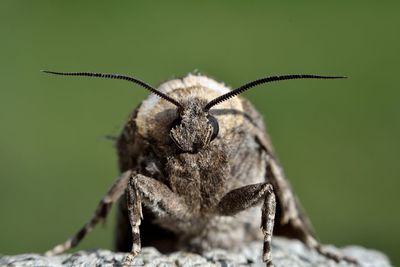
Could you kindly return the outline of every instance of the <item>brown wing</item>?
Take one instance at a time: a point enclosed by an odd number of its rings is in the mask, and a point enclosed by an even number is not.
[[[266,180],[270,182],[274,187],[274,191],[277,197],[277,212],[276,221],[274,229],[275,234],[298,239],[311,247],[316,247],[320,244],[316,239],[313,229],[309,220],[292,190],[289,182],[286,178],[284,172],[275,155],[273,147],[264,125],[262,117],[259,114],[249,102],[243,99],[243,104],[245,115],[250,121],[249,126],[254,133],[256,141],[257,141],[262,149],[266,153],[265,157],[267,162],[267,175]]]

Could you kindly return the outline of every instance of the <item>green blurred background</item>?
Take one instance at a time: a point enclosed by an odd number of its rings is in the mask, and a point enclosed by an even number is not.
[[[58,77],[41,74],[39,70],[116,72],[133,75],[154,85],[171,78],[184,75],[196,69],[232,86],[236,86],[261,76],[277,74],[306,73],[350,76],[348,80],[316,81],[287,81],[257,88],[245,94],[265,117],[277,151],[296,192],[310,216],[322,242],[340,245],[357,244],[381,250],[389,255],[394,264],[399,264],[398,243],[400,239],[399,186],[400,113],[398,79],[400,36],[399,3],[379,1],[358,2],[338,1],[323,4],[317,1],[300,4],[259,1],[150,1],[146,3],[135,1],[28,1],[2,0],[0,4],[0,122],[0,253],[7,254],[42,252],[73,234],[91,215],[97,203],[118,174],[113,142],[104,139],[105,135],[118,135],[129,113],[148,95],[147,91],[122,81],[81,78]],[[111,248],[114,222],[112,214],[105,227],[98,227],[78,248]]]

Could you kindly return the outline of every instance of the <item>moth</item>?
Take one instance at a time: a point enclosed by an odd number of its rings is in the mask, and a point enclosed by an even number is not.
[[[297,239],[327,257],[336,261],[345,260],[352,263],[354,260],[325,250],[316,238],[307,216],[301,209],[275,153],[261,116],[247,100],[237,95],[262,84],[278,81],[296,79],[330,79],[345,78],[340,76],[295,75],[271,76],[252,81],[232,90],[223,84],[205,76],[190,74],[183,78],[168,81],[155,88],[139,79],[119,74],[42,71],[51,74],[73,76],[84,76],[126,80],[147,89],[152,93],[133,111],[116,142],[119,163],[120,175],[100,202],[92,217],[78,232],[65,242],[48,251],[47,255],[59,254],[77,245],[98,223],[106,218],[112,205],[118,201],[115,247],[118,251],[130,252],[123,263],[127,267],[141,250],[141,246],[153,246],[162,252],[178,250],[194,251],[199,253],[215,248],[234,250],[250,241],[259,240],[263,243],[263,262],[272,267],[271,242],[273,234]]]

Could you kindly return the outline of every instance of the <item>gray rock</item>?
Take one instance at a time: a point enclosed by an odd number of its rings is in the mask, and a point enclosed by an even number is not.
[[[261,242],[254,242],[239,251],[233,252],[218,249],[204,253],[203,255],[185,252],[177,252],[166,255],[162,254],[155,249],[150,247],[143,248],[141,253],[134,260],[132,266],[163,267],[193,266],[226,267],[241,266],[265,267],[265,265],[261,260],[261,256],[262,246]],[[51,267],[66,266],[120,266],[126,254],[124,253],[117,253],[106,250],[95,250],[91,251],[80,251],[73,254],[65,254],[51,257],[47,257],[37,254],[24,254],[12,256],[0,256],[0,266],[47,266]],[[305,247],[301,242],[277,237],[273,242],[273,260],[275,267],[303,267],[318,266],[343,267],[352,265],[345,262],[336,263],[320,255],[316,252]],[[335,251],[354,258],[364,267],[390,267],[391,265],[387,257],[380,252],[357,246],[350,246],[340,249],[333,246],[327,246],[330,250]]]

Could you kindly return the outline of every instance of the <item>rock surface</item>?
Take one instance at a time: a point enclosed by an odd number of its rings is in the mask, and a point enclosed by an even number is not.
[[[201,255],[184,252],[177,252],[166,255],[162,254],[155,249],[150,247],[143,248],[141,253],[133,261],[132,266],[166,267],[189,266],[216,266],[220,267],[241,266],[266,266],[261,260],[262,242],[255,242],[244,248],[239,252],[230,252],[223,250],[215,250]],[[12,256],[0,256],[0,266],[49,266],[53,267],[64,266],[120,266],[126,254],[124,253],[116,253],[106,250],[96,250],[92,251],[80,251],[73,254],[67,254],[51,257],[47,257],[37,254],[24,254]],[[336,263],[320,255],[316,252],[307,248],[299,241],[280,238],[275,238],[273,242],[272,253],[274,266],[277,267],[343,266],[353,266],[345,262]],[[380,252],[357,246],[351,246],[340,249],[331,246],[327,246],[328,249],[350,256],[357,260],[364,267],[390,267],[391,265],[387,257]]]

